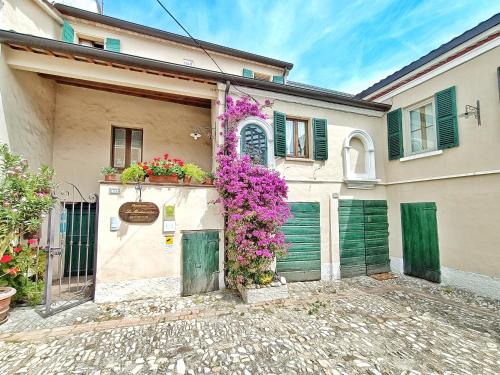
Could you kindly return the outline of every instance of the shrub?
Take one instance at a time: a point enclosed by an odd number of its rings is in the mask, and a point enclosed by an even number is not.
[[[182,167],[183,171],[186,176],[190,177],[197,182],[201,182],[204,180],[205,174],[205,173],[198,165],[190,163],[187,163]]]
[[[138,164],[134,164],[124,170],[120,176],[120,181],[124,184],[131,182],[138,182],[143,181],[145,176],[145,172],[142,166]]]
[[[261,111],[263,107],[257,103],[251,103],[247,97],[239,99],[235,102],[231,97],[227,97],[227,110],[218,118],[223,121],[227,121],[227,128],[224,135],[224,143],[217,153],[218,166],[215,185],[219,193],[219,200],[223,207],[223,214],[226,218],[227,263],[228,281],[231,286],[238,284],[246,285],[254,282],[269,272],[270,266],[275,256],[285,255],[287,248],[284,235],[281,231],[281,227],[289,217],[290,211],[286,201],[287,195],[287,188],[286,184],[277,171],[270,170],[260,165],[254,165],[248,156],[240,156],[237,152],[238,138],[236,132],[237,126],[240,121],[250,116],[262,118],[267,118]],[[271,106],[267,100],[265,106]]]

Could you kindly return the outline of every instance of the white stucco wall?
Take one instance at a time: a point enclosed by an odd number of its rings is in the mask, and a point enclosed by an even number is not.
[[[63,85],[58,85],[54,139],[54,165],[58,178],[74,183],[86,194],[97,193],[101,167],[110,165],[112,126],[143,128],[143,160],[148,160],[167,152],[173,157],[197,164],[205,170],[212,170],[212,141],[205,135],[196,141],[189,135],[194,127],[211,127],[211,110],[149,99]]]
[[[37,74],[12,69],[5,63],[4,54],[5,46],[0,45],[0,142],[8,144],[13,152],[20,154],[29,160],[31,167],[35,169],[43,164],[52,165],[53,131],[56,87],[52,81],[42,79]]]
[[[6,30],[10,30],[22,33],[55,39],[60,39],[61,28],[57,20],[52,17],[34,0],[0,0],[0,28]]]
[[[142,193],[142,201],[155,203],[160,209],[160,215],[153,224],[131,224],[122,221],[118,231],[110,231],[110,217],[118,217],[119,206],[126,202],[133,202],[137,200],[137,193],[133,185],[100,184],[100,195],[97,262],[96,268],[97,281],[97,292],[100,302],[114,299],[112,288],[127,280],[127,291],[121,291],[119,295],[136,292],[137,284],[139,289],[151,287],[147,282],[134,283],[133,280],[149,280],[153,283],[159,282],[171,290],[156,290],[152,292],[157,295],[168,293],[178,294],[180,290],[182,274],[182,232],[193,230],[220,230],[220,249],[223,249],[223,219],[220,213],[220,207],[212,201],[217,200],[217,193],[214,187],[200,187],[144,185]],[[175,221],[174,244],[172,249],[166,249],[162,228],[163,207],[166,204],[175,206]],[[219,268],[222,276],[224,251],[220,251]],[[121,189],[120,195],[109,194],[110,186]]]

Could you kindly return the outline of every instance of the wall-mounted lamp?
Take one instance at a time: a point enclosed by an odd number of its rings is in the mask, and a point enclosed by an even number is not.
[[[459,117],[468,119],[471,116],[475,116],[473,117],[477,120],[478,126],[481,126],[480,107],[480,103],[478,99],[476,102],[476,106],[466,105],[465,106],[465,111],[464,113],[459,115]]]
[[[202,137],[202,136],[199,132],[195,131],[191,133],[190,132],[190,136],[196,141],[197,139]]]

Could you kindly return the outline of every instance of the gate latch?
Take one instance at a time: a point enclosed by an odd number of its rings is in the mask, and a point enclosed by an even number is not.
[[[51,247],[49,251],[50,255],[53,256],[61,255],[62,253],[62,248],[60,247]]]

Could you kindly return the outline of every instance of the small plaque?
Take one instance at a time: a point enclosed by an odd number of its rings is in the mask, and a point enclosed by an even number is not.
[[[116,187],[110,187],[109,190],[109,194],[112,195],[119,195],[121,191],[121,189]]]
[[[120,206],[119,211],[119,215],[120,219],[126,222],[131,223],[152,223],[158,218],[159,214],[159,209],[157,205],[151,202],[126,202]]]

